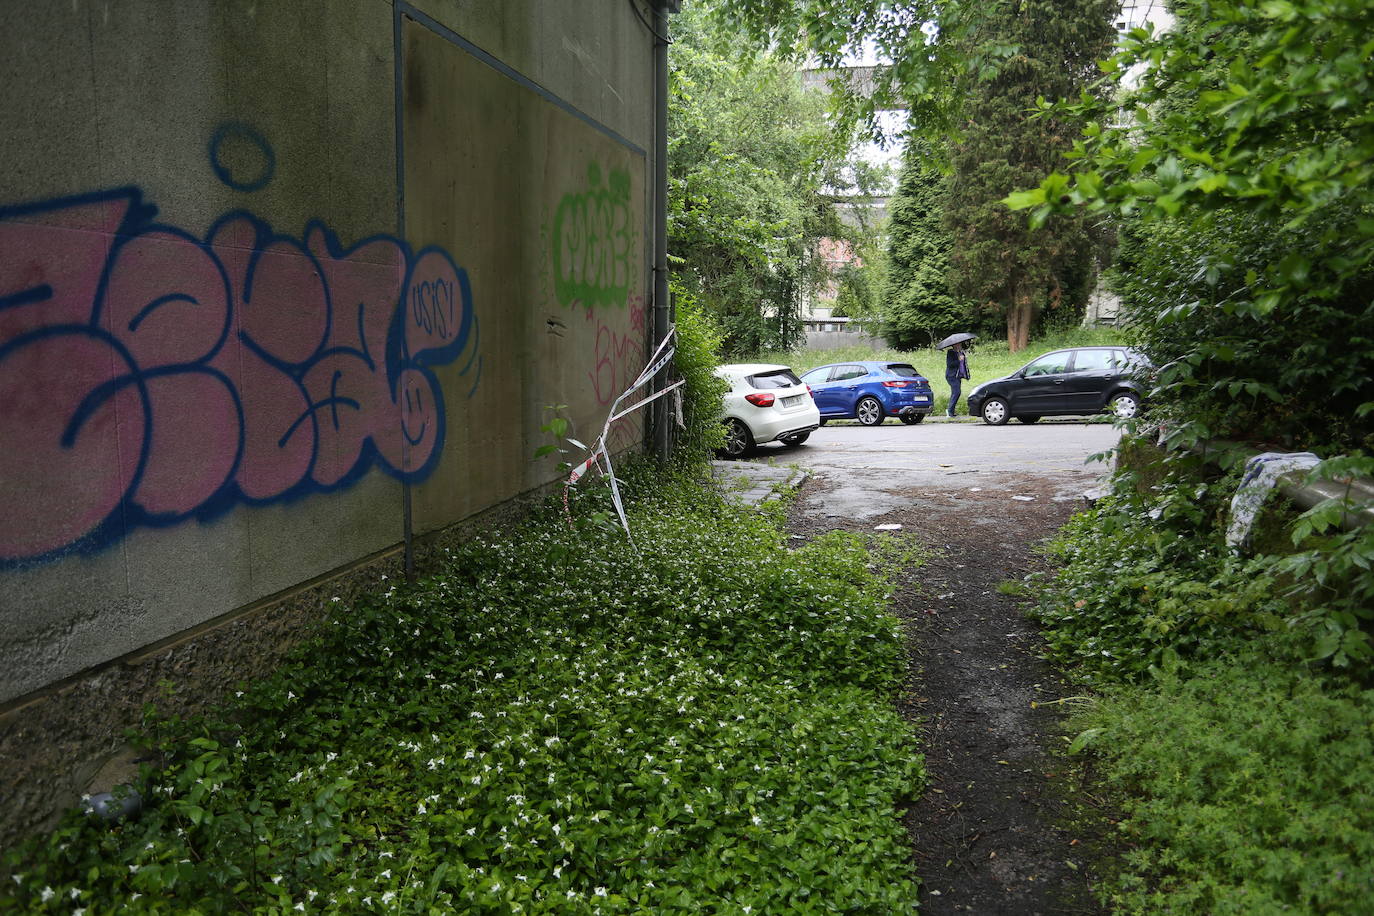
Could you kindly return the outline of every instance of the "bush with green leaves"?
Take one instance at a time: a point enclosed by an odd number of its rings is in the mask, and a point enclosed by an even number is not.
[[[1042,586],[1033,614],[1044,630],[1051,652],[1079,679],[1106,683],[1140,678],[1153,668],[1214,656],[1281,627],[1289,609],[1278,592],[1274,557],[1242,558],[1231,554],[1221,542],[1215,522],[1224,510],[1227,485],[1175,475],[1143,494],[1136,491],[1133,476],[1118,475],[1113,492],[1090,510],[1076,515],[1049,545],[1049,554],[1062,565]]]
[[[1171,433],[1179,442],[1227,436],[1331,453],[1374,446],[1374,184],[1374,10],[1365,0],[1189,0],[1174,5],[1176,24],[1158,35],[1139,28],[1126,35],[1108,67],[1110,80],[1131,71],[1135,88],[1108,103],[1090,98],[1055,106],[1055,113],[1090,118],[1068,174],[1052,174],[1039,188],[1007,198],[1016,207],[1035,207],[1031,221],[1069,212],[1112,214],[1124,227],[1117,279],[1146,351],[1162,369],[1155,405],[1174,422]]]
[[[1099,689],[1069,724],[1072,753],[1089,753],[1125,816],[1121,828],[1126,851],[1097,887],[1116,913],[1362,912],[1374,891],[1374,756],[1374,696],[1365,683],[1370,646],[1364,627],[1374,609],[1374,533],[1365,528],[1343,533],[1338,526],[1349,507],[1334,499],[1302,514],[1274,503],[1260,514],[1249,557],[1230,551],[1221,540],[1237,475],[1210,470],[1197,459],[1143,462],[1150,449],[1137,440],[1126,440],[1122,451],[1131,470],[1118,472],[1111,495],[1069,522],[1049,550],[1064,566],[1039,584],[1036,611],[1054,656],[1072,677]],[[1327,474],[1368,473],[1365,461],[1327,462]]]
[[[1341,522],[1354,507],[1338,499],[1324,501],[1305,513],[1282,509],[1281,497],[1275,497],[1259,518],[1268,535],[1243,552],[1230,549],[1223,539],[1239,474],[1209,470],[1200,458],[1176,456],[1148,469],[1120,471],[1113,479],[1112,494],[1070,521],[1047,548],[1060,567],[1041,581],[1034,615],[1043,628],[1052,653],[1080,679],[1105,683],[1137,679],[1156,667],[1212,658],[1247,647],[1260,652],[1269,634],[1287,630],[1301,655],[1362,676],[1374,652],[1367,626],[1374,617],[1374,531],[1364,526],[1342,532]],[[1327,461],[1312,473],[1343,479],[1372,471],[1369,459],[1344,458]]]
[[[1302,668],[1249,653],[1200,666],[1183,677],[1169,670],[1139,689],[1111,693],[1079,713],[1069,725],[1080,734],[1074,744],[1098,757],[1097,773],[1125,799],[1120,839],[1127,846],[1114,874],[1098,890],[1114,912],[1148,914],[1367,913],[1374,896],[1374,691],[1320,677]]]
[[[714,375],[713,369],[719,364],[722,335],[709,316],[690,293],[677,287],[675,281],[674,290],[676,298],[676,350],[672,368],[684,381],[682,393],[682,427],[673,429],[675,438],[674,460],[677,464],[687,466],[706,460],[724,443],[724,428],[721,423],[722,396],[728,389],[728,383]]]
[[[593,913],[822,910],[885,914],[914,907],[915,885],[896,805],[919,789],[923,771],[910,734],[891,701],[902,659],[899,624],[885,609],[886,583],[864,541],[836,534],[790,551],[775,515],[738,508],[682,481],[659,487],[643,469],[627,468],[633,543],[618,529],[582,521],[607,498],[598,487],[572,494],[569,519],[557,502],[509,533],[484,535],[453,549],[442,571],[413,585],[382,581],[374,597],[337,610],[324,630],[275,676],[249,688],[216,721],[155,723],[162,764],[143,776],[143,817],[113,827],[74,813],[53,833],[5,855],[13,879],[0,888],[0,910],[24,912],[390,912]]]

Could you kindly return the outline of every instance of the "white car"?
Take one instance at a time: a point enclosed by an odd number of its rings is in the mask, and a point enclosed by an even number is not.
[[[743,457],[758,444],[779,440],[788,445],[801,445],[820,424],[819,412],[810,390],[788,366],[774,364],[734,364],[717,367],[715,374],[730,383],[730,389],[723,397],[723,422],[726,427],[726,442],[721,454],[732,459]]]

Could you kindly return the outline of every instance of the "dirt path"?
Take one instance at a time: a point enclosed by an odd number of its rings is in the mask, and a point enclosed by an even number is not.
[[[1062,825],[1067,820],[1060,798],[1065,788],[1058,761],[1045,751],[1058,742],[1059,706],[1031,706],[1064,697],[1066,690],[1039,656],[1038,633],[1019,613],[1017,600],[998,591],[999,582],[1018,580],[1042,563],[1033,547],[1061,526],[1078,504],[1065,497],[1063,482],[1029,477],[1005,481],[996,488],[959,487],[892,491],[891,474],[873,478],[872,484],[895,497],[888,512],[855,520],[836,517],[825,509],[828,492],[864,485],[863,471],[846,470],[839,481],[835,472],[821,472],[804,484],[788,528],[807,537],[837,528],[869,532],[878,524],[900,523],[937,553],[923,568],[914,571],[895,597],[895,609],[908,626],[910,653],[909,676],[902,706],[921,731],[930,787],[907,814],[917,870],[923,882],[922,914],[1081,914],[1102,912],[1088,891],[1082,841]]]

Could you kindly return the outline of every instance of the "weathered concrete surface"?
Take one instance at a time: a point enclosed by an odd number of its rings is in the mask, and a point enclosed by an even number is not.
[[[821,511],[835,517],[872,518],[886,513],[909,499],[913,488],[938,492],[978,489],[974,492],[1000,493],[1009,501],[1019,494],[1014,481],[1025,476],[1050,479],[1057,500],[1077,500],[1110,466],[1088,458],[1115,448],[1120,432],[1107,423],[1076,421],[1043,421],[1034,425],[1012,424],[996,428],[974,421],[943,422],[932,419],[910,427],[891,421],[875,427],[830,423],[813,433],[806,444],[796,447],[773,445],[761,447],[753,460],[825,469],[830,489]],[[860,470],[880,473],[845,474]]]
[[[242,1],[0,3],[0,402],[0,765],[7,804],[0,835],[38,823],[73,791],[167,678],[188,710],[233,681],[262,673],[314,614],[286,599],[300,587],[396,549],[410,534],[436,537],[469,519],[494,514],[557,477],[555,461],[532,462],[551,405],[564,405],[580,439],[593,440],[614,397],[642,366],[647,311],[651,39],[627,3],[527,0],[305,0],[285,4]],[[616,429],[616,448],[638,447],[638,419]]]

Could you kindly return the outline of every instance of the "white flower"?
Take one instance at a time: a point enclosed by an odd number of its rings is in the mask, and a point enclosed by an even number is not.
[[[606,897],[607,895],[607,889],[604,887],[597,887],[594,891],[595,896]]]
[[[386,879],[390,879],[392,874],[390,868],[380,873],[379,877]]]
[[[293,909],[297,911],[304,912],[306,908],[304,902],[297,902]]]
[[[761,817],[754,815],[751,819],[753,824],[756,826],[760,826],[762,823]]]
[[[389,903],[396,896],[394,891],[386,891],[381,898],[381,902],[384,904]]]
[[[279,885],[283,879],[283,876],[279,875],[275,875],[277,876],[273,876],[271,880],[274,885]]]
[[[69,890],[70,899],[74,900],[78,898],[81,892],[80,889],[74,887]]]
[[[43,902],[47,902],[56,894],[50,886],[45,886],[40,893],[41,898]]]
[[[553,875],[556,879],[561,876],[561,866],[556,866],[553,870]]]

